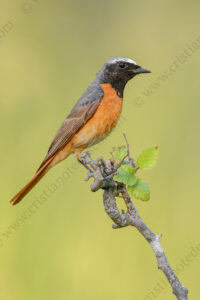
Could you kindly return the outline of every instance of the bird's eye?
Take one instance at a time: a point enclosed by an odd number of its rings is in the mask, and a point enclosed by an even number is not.
[[[120,68],[125,68],[125,63],[121,62],[119,64]]]

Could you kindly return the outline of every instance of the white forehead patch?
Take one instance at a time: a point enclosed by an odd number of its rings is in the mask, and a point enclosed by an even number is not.
[[[137,65],[137,63],[133,60],[128,58],[120,57],[115,57],[111,59],[110,63],[115,63],[121,61],[127,62],[133,64]]]

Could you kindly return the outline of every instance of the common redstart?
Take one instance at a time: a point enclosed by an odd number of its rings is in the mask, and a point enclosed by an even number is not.
[[[121,114],[123,102],[123,93],[126,83],[135,76],[142,73],[150,73],[150,71],[142,68],[134,61],[128,58],[120,57],[113,57],[106,62],[96,76],[94,80],[79,99],[68,116],[63,123],[58,131],[49,148],[48,152],[36,173],[32,179],[9,201],[14,205],[21,201],[22,199],[54,165],[68,157],[72,153],[76,153],[78,161],[82,163],[80,155],[83,150],[103,140],[111,131],[115,126]]]

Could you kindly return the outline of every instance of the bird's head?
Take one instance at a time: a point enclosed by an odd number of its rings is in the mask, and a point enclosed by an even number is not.
[[[122,57],[114,57],[106,61],[102,68],[97,75],[100,81],[100,83],[111,83],[113,87],[118,86],[118,85],[124,88],[125,84],[131,79],[137,75],[144,73],[150,73],[152,72],[148,70],[143,68],[136,63],[136,62],[131,59]]]

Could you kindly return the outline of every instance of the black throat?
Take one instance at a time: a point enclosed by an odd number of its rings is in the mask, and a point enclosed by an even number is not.
[[[100,80],[100,82],[98,83],[103,84],[110,84],[116,91],[117,95],[121,98],[123,98],[124,89],[126,84],[127,83],[119,80],[113,81],[115,80]]]
[[[111,86],[116,90],[117,94],[120,98],[123,98],[124,89],[126,84],[127,83],[125,83],[122,81],[113,81],[115,82],[110,82]]]
[[[100,85],[101,84],[109,84],[116,90],[117,94],[120,98],[123,98],[123,94],[125,86],[128,81],[128,78],[122,78],[124,79],[119,78],[113,71],[113,74],[109,73],[106,73],[104,69],[101,69],[97,74],[97,79]]]

